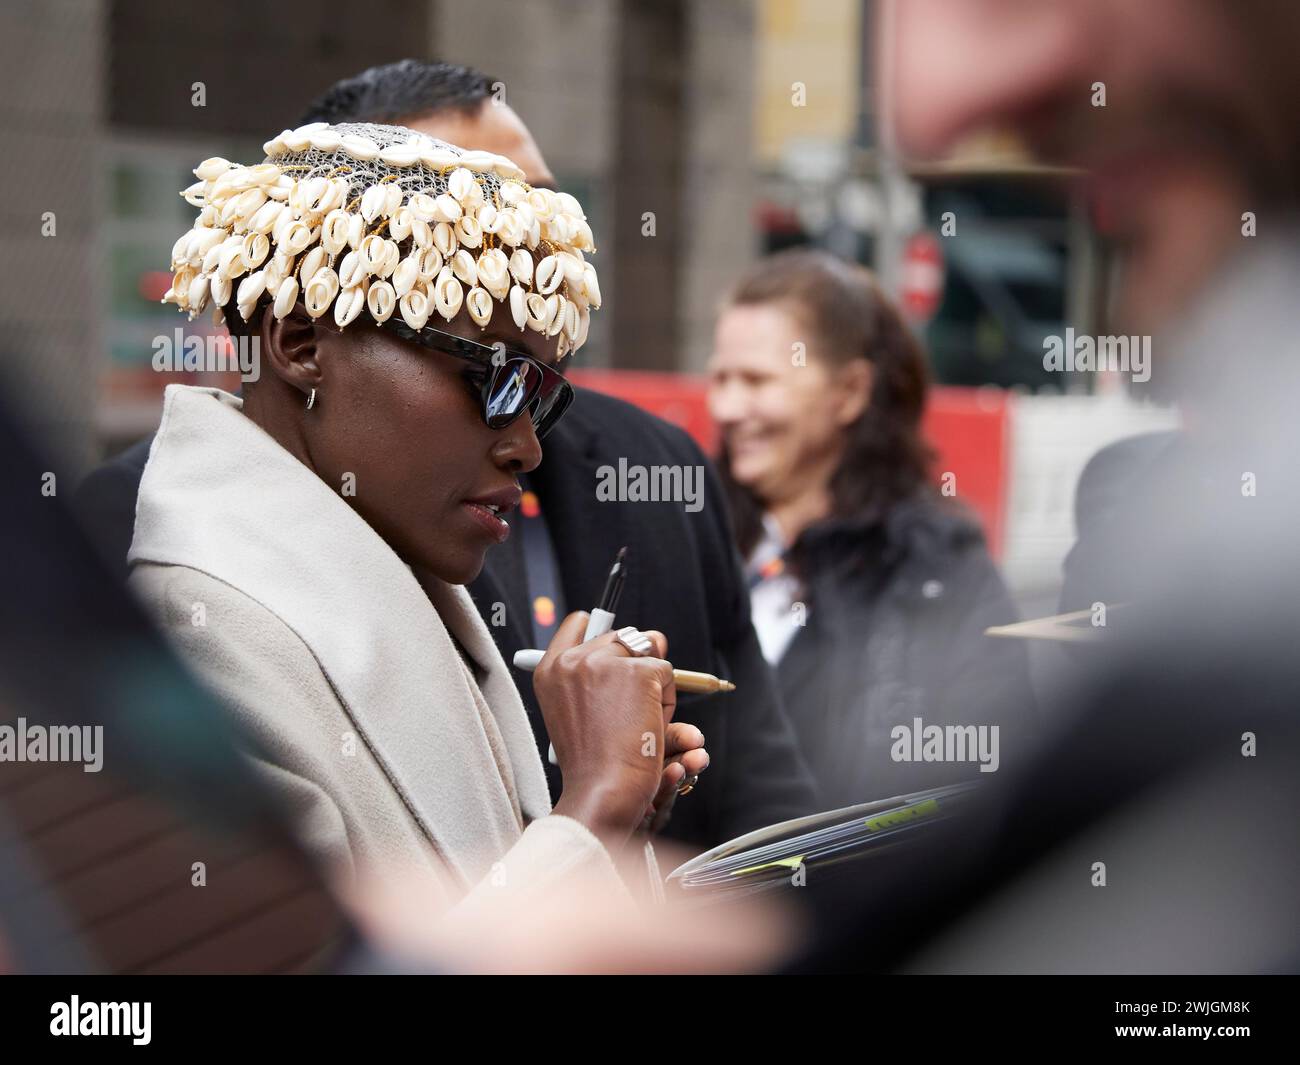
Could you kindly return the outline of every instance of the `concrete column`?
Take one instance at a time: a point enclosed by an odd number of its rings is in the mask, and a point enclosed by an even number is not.
[[[7,408],[33,431],[51,456],[55,471],[69,474],[59,482],[60,490],[93,459],[93,412],[97,389],[100,301],[105,269],[94,237],[100,201],[97,155],[103,100],[105,5],[97,0],[49,0],[39,3],[0,4],[0,95],[5,113],[6,143],[0,158],[0,244],[4,249],[0,277],[0,352],[5,376],[0,391]]]

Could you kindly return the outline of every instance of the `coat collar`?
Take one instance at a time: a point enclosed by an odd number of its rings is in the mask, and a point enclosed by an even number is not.
[[[522,826],[494,764],[476,700],[484,700],[506,744],[522,816],[531,821],[551,811],[545,778],[525,712],[507,669],[465,589],[427,577],[421,582],[371,527],[338,495],[241,412],[242,401],[220,390],[172,385],[166,391],[163,416],[141,484],[134,541],[127,560],[192,567],[232,586],[273,612],[307,644],[361,734],[440,854],[471,884],[519,837]],[[466,672],[448,630],[487,672],[480,692]]]

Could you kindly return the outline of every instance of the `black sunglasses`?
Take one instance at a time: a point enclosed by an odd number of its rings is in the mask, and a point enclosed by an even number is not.
[[[507,348],[503,342],[486,345],[428,326],[416,331],[399,318],[390,318],[381,326],[397,336],[424,346],[483,366],[485,370],[480,387],[483,420],[494,431],[507,427],[528,410],[538,439],[545,437],[567,410],[574,398],[574,388],[559,372],[528,354]]]

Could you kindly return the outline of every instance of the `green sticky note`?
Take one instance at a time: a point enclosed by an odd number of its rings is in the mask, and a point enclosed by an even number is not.
[[[866,820],[864,824],[873,831],[878,831],[885,828],[894,827],[920,817],[927,816],[939,810],[939,804],[932,798],[912,806],[905,807],[899,810],[888,812]]]
[[[793,869],[799,867],[803,862],[803,856],[799,855],[734,871],[730,875],[736,876],[771,868],[777,868],[781,867]]]

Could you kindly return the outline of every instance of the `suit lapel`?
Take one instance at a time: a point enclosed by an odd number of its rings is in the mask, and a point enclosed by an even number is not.
[[[625,586],[619,610],[620,619],[639,617],[640,591],[635,577],[637,560],[645,549],[638,536],[635,524],[627,520],[627,506],[597,501],[596,492],[600,466],[610,461],[611,442],[601,442],[596,424],[585,415],[582,400],[583,390],[579,389],[573,407],[544,443],[544,462],[533,475],[560,569],[568,610],[591,610],[598,602],[608,569],[621,546],[628,546],[631,578]]]

